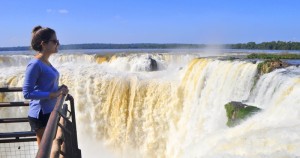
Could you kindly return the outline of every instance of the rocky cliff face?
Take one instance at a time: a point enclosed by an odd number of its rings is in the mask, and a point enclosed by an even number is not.
[[[258,75],[262,75],[270,72],[276,69],[280,68],[284,68],[289,66],[289,64],[282,61],[278,59],[274,59],[270,60],[267,60],[259,64],[258,65]]]
[[[242,103],[240,102],[235,102],[234,101],[227,103],[225,106],[226,111],[228,120],[227,122],[227,126],[230,127],[232,127],[238,125],[240,122],[254,114],[260,111],[261,111],[261,109],[254,106],[250,106]]]

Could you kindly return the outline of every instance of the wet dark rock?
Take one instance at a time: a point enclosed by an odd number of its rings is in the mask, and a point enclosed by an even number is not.
[[[157,71],[158,69],[157,61],[150,57],[149,56],[150,64],[150,71]]]

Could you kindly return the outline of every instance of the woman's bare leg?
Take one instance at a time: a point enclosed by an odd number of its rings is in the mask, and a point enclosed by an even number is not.
[[[36,132],[37,140],[38,146],[39,146],[44,132],[45,128],[40,128],[42,129],[38,129]]]

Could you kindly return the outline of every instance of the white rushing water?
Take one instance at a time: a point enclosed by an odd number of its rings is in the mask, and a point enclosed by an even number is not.
[[[60,83],[69,86],[70,92],[75,98],[79,141],[79,148],[81,148],[83,157],[243,157],[247,158],[258,157],[295,157],[300,156],[300,68],[296,66],[276,70],[270,73],[261,76],[254,86],[257,69],[257,64],[243,60],[222,60],[215,57],[211,58],[199,58],[200,54],[181,54],[163,53],[159,54],[131,53],[132,54],[114,55],[57,54],[51,57],[51,63],[61,72]],[[20,87],[23,83],[24,73],[27,63],[32,56],[28,55],[0,55],[0,86]],[[231,101],[239,101],[262,108],[261,112],[246,120],[237,126],[230,128],[226,126],[227,119],[224,105]],[[27,116],[27,108],[18,108],[13,110],[5,109],[0,109],[0,117]],[[0,94],[0,101],[13,101],[24,100],[21,94]],[[157,62],[158,71],[148,71],[152,68],[150,58]],[[12,127],[1,125],[0,131],[11,130],[17,130]],[[25,129],[30,126],[21,126]]]

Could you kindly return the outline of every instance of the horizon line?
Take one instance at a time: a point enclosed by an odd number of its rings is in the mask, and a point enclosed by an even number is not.
[[[170,45],[174,44],[181,45],[226,45],[243,44],[251,43],[254,41],[249,41],[251,42],[247,42],[229,43],[209,43],[203,44],[205,43],[200,44],[192,43],[86,43],[68,44],[61,44],[60,46],[77,45],[92,45],[96,44],[101,45],[101,44],[106,45],[123,45],[146,44],[163,45]],[[274,41],[258,42],[253,42],[256,44],[268,43],[273,42],[283,42],[287,43],[290,42],[295,43],[299,43],[299,41],[286,41],[276,40],[278,41]],[[32,47],[30,46],[0,46],[0,48],[13,48],[28,47]]]

